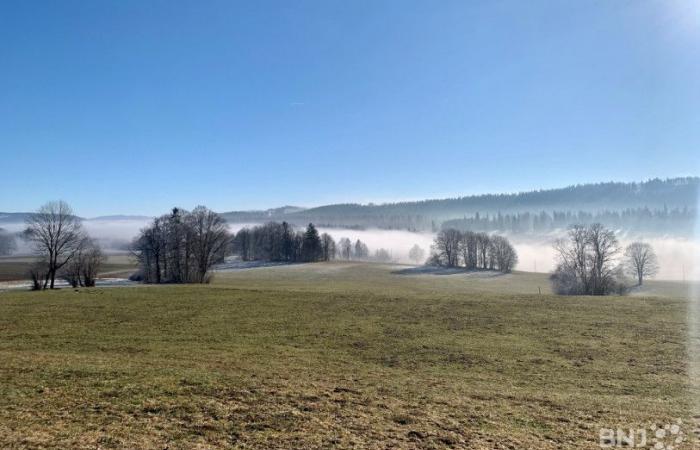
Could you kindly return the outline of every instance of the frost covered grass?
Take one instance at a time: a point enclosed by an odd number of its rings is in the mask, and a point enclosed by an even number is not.
[[[447,275],[405,273],[406,266],[350,263],[331,263],[272,267],[217,273],[211,285],[193,285],[0,293],[0,448],[388,448],[598,448],[598,427],[639,426],[689,417],[692,393],[687,372],[687,300],[678,297],[555,297],[545,292],[546,275],[520,273],[491,277],[466,273]]]

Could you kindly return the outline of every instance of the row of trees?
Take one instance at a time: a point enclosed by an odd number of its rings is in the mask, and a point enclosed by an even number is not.
[[[558,264],[551,278],[554,291],[559,294],[570,295],[605,295],[625,293],[629,287],[628,275],[636,279],[638,285],[642,285],[645,278],[653,276],[658,272],[658,262],[652,247],[648,243],[636,242],[629,245],[623,252],[614,232],[598,223],[587,225],[574,225],[569,229],[567,238],[559,240],[554,244],[558,257]]]
[[[461,231],[454,229],[448,229],[440,231],[433,242],[432,250],[431,263],[447,267],[464,267],[469,270],[483,269],[488,270],[496,270],[506,273],[510,273],[517,263],[518,259],[515,249],[505,237],[496,235],[491,235],[469,231]]]
[[[371,260],[381,262],[388,262],[392,260],[392,254],[387,250],[382,248],[378,249],[372,254],[366,244],[360,240],[353,241],[346,237],[341,238],[337,243],[328,233],[319,234],[317,228],[311,223],[303,230],[297,230],[287,222],[269,222],[263,225],[241,229],[232,240],[231,254],[237,255],[244,261],[257,260],[279,262],[307,262],[328,261],[336,259],[348,260]]]
[[[149,227],[142,229],[132,245],[132,252],[139,264],[140,270],[134,279],[148,283],[206,283],[209,279],[208,272],[215,263],[223,260],[231,237],[225,220],[218,214],[203,206],[198,206],[190,212],[174,207],[171,213],[155,218]]]
[[[326,233],[320,235],[316,227],[310,223],[305,230],[295,230],[293,226],[285,222],[270,222],[263,225],[241,229],[232,240],[232,253],[238,255],[243,261],[258,260],[281,262],[304,262],[327,261],[334,259],[336,252],[336,244],[332,237]]]
[[[620,210],[604,210],[595,212],[583,211],[558,211],[534,213],[529,212],[486,214],[477,213],[470,217],[445,221],[442,226],[446,229],[453,228],[461,230],[484,231],[488,232],[495,231],[510,233],[544,233],[556,230],[566,229],[571,223],[586,224],[601,223],[609,227],[631,231],[667,232],[671,230],[680,234],[688,234],[693,232],[697,211],[686,207],[670,209],[666,207],[658,209],[650,209],[645,207]]]
[[[68,204],[62,201],[45,203],[36,213],[29,216],[26,221],[26,228],[22,236],[32,245],[39,259],[32,265],[29,275],[32,281],[33,289],[37,290],[50,288],[54,290],[56,278],[63,278],[74,287],[81,286],[94,286],[98,271],[104,260],[101,250],[95,241],[90,238],[84,230],[80,219],[74,215],[72,210]]]
[[[348,260],[365,260],[369,258],[370,252],[368,246],[359,239],[353,243],[349,238],[344,237],[339,240],[339,255],[341,259]]]

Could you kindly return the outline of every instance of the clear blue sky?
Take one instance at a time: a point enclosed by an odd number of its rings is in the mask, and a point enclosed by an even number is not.
[[[624,1],[273,1],[7,1],[0,3],[0,211],[27,211],[51,199],[65,199],[84,217],[112,213],[157,214],[176,204],[188,208],[200,203],[221,211],[295,204],[308,206],[336,202],[374,202],[546,188],[587,181],[626,180],[697,174],[700,163],[700,2],[692,0]]]

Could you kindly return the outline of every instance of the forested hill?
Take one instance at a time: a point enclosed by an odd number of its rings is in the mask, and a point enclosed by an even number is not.
[[[698,191],[700,187],[700,177],[686,177],[661,180],[655,179],[638,183],[612,182],[576,185],[563,188],[516,193],[476,195],[456,198],[392,203],[378,205],[336,204],[302,210],[298,208],[280,208],[276,210],[245,212],[232,212],[223,214],[231,222],[247,222],[261,220],[284,220],[297,224],[312,222],[321,225],[336,226],[372,227],[421,230],[436,229],[446,220],[472,218],[478,213],[481,217],[503,214],[517,215],[523,213],[537,214],[576,213],[584,212],[592,215],[627,211],[629,217],[657,213],[671,215],[671,213],[694,217],[698,202]]]

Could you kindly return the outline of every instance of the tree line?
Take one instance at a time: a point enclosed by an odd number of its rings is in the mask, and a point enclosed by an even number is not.
[[[470,231],[462,231],[455,229],[447,229],[439,232],[434,241],[430,263],[446,267],[463,267],[469,270],[497,270],[504,273],[510,273],[517,263],[518,259],[516,251],[507,238],[497,235],[492,235]]]
[[[297,230],[287,222],[268,222],[268,223],[250,228],[243,228],[236,233],[232,241],[232,253],[239,256],[244,261],[257,260],[279,262],[305,262],[328,261],[335,258],[336,250],[336,244],[332,237],[326,233],[320,235],[317,228],[310,222],[305,230]]]
[[[645,278],[654,276],[658,271],[658,261],[653,249],[648,243],[634,242],[623,251],[614,232],[598,222],[590,225],[578,224],[570,227],[566,238],[558,240],[554,246],[558,259],[556,269],[550,278],[555,293],[566,295],[605,295],[626,293],[630,286],[628,276],[634,277],[638,285],[642,285]]]
[[[380,262],[388,262],[392,260],[391,252],[382,248],[378,249],[372,254],[368,246],[359,239],[353,241],[346,237],[341,238],[337,243],[328,233],[319,234],[318,229],[313,223],[309,223],[305,229],[299,230],[287,222],[269,222],[262,225],[243,228],[236,233],[232,240],[231,254],[238,256],[242,261],[300,262],[330,261],[335,259],[350,260],[372,260]]]
[[[609,227],[630,231],[665,232],[673,231],[677,234],[686,235],[693,233],[697,213],[695,209],[683,208],[672,208],[650,209],[646,207],[640,208],[629,208],[618,211],[604,210],[595,212],[581,211],[576,212],[568,211],[558,211],[534,213],[526,212],[503,214],[499,212],[491,215],[477,213],[470,217],[445,221],[441,226],[446,229],[451,228],[475,231],[499,231],[513,234],[544,233],[556,230],[566,229],[572,223],[586,224],[601,223]]]
[[[204,283],[209,281],[209,271],[214,264],[223,260],[231,238],[226,221],[218,214],[203,206],[198,206],[191,211],[174,207],[169,214],[155,218],[150,225],[142,229],[132,244],[132,253],[138,262],[139,270],[131,279],[148,283]]]
[[[530,229],[530,224],[520,223],[524,218],[517,219],[510,224],[489,224],[487,229],[484,224],[460,224],[452,219],[473,218],[479,213],[481,221],[487,214],[492,218],[500,213],[512,218],[529,211],[530,220],[539,215],[538,211],[557,211],[575,215],[580,211],[596,215],[596,211],[611,211],[610,217],[595,217],[585,223],[599,222],[618,227],[614,214],[618,214],[622,228],[630,226],[639,231],[647,230],[646,225],[654,226],[647,231],[661,230],[664,225],[660,222],[667,221],[673,228],[674,232],[688,232],[687,222],[696,215],[700,178],[696,177],[656,179],[638,183],[603,183],[578,185],[555,189],[506,194],[489,194],[454,198],[380,204],[336,204],[307,209],[289,207],[257,212],[230,212],[224,214],[233,222],[248,222],[252,220],[274,220],[302,224],[311,222],[324,227],[373,227],[419,231],[453,228],[475,231],[519,232]],[[644,219],[645,210],[653,212],[654,222],[649,222]],[[585,222],[571,217],[560,228],[565,228],[569,223]],[[627,215],[628,210],[635,211],[632,216]],[[662,217],[664,211],[668,211],[668,217]]]

